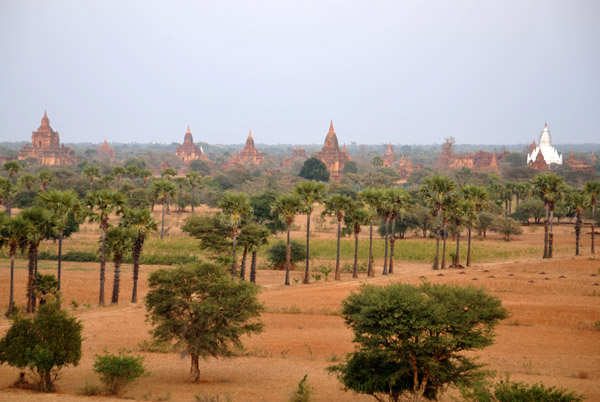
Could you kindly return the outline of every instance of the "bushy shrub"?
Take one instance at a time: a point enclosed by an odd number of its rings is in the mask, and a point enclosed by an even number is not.
[[[277,241],[270,246],[267,251],[267,259],[274,269],[285,269],[286,259],[286,242],[282,241]],[[305,244],[292,240],[290,243],[291,248],[290,267],[292,270],[295,266],[295,264],[306,260],[306,248]]]
[[[289,402],[309,402],[313,399],[312,395],[314,388],[306,383],[307,373],[303,378],[298,384],[298,388],[290,395]]]
[[[117,355],[107,353],[103,355],[95,355],[94,371],[98,374],[107,392],[111,395],[120,395],[125,385],[145,375],[150,375],[143,366],[144,356],[131,356],[122,351]]]
[[[492,225],[492,229],[503,235],[505,241],[509,241],[511,235],[518,235],[522,234],[522,229],[519,223],[513,219],[508,217],[498,217],[493,221]]]
[[[575,393],[565,389],[560,389],[553,387],[547,387],[542,384],[529,385],[521,382],[516,382],[506,379],[492,386],[489,383],[478,381],[468,387],[461,387],[461,395],[466,402],[528,402],[532,401],[539,402],[582,402],[585,398],[581,395]]]

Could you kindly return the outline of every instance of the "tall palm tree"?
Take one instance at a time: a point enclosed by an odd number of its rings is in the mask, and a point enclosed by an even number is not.
[[[595,215],[595,210],[597,203],[597,201],[600,196],[600,182],[596,181],[590,181],[585,184],[585,191],[590,198],[590,204],[592,208],[591,238],[591,253],[594,254],[595,252],[595,222],[596,224]]]
[[[105,303],[104,293],[105,285],[106,248],[106,237],[109,226],[110,214],[115,213],[120,216],[125,212],[126,202],[124,195],[116,191],[106,190],[92,191],[88,196],[86,202],[88,209],[88,218],[90,222],[94,222],[99,224],[101,232],[101,248],[100,271],[99,305],[104,307]]]
[[[117,190],[120,190],[120,187],[122,175],[127,174],[127,170],[122,166],[115,166],[112,170],[112,174],[115,178],[116,186],[117,186]]]
[[[390,242],[389,274],[393,274],[395,247],[395,228],[397,218],[402,219],[407,211],[412,207],[411,202],[412,199],[410,195],[406,190],[398,188],[391,188],[386,190],[386,195],[389,201],[389,204],[391,208],[391,214],[390,218],[392,230]]]
[[[242,230],[239,235],[238,242],[243,248],[243,252],[242,261],[240,267],[240,280],[246,280],[246,265],[248,252],[252,252],[252,261],[253,269],[251,265],[251,282],[253,277],[255,280],[256,260],[256,254],[255,254],[262,245],[266,244],[270,231],[263,225],[255,222],[251,222],[244,225]]]
[[[525,182],[519,182],[517,183],[516,183],[514,188],[514,192],[516,199],[516,205],[518,206],[520,202],[521,201],[525,199],[531,195],[533,190],[532,187],[531,183]]]
[[[370,218],[369,223],[370,227],[369,238],[369,252],[368,269],[367,274],[370,278],[374,276],[373,263],[373,227],[374,221],[377,216],[381,215],[381,201],[383,198],[383,189],[378,189],[369,188],[364,190],[359,193],[359,197],[362,201],[368,205],[370,212]]]
[[[511,214],[512,212],[512,200],[517,190],[517,183],[511,182],[506,182],[504,186],[505,188],[504,194],[505,198],[505,205],[507,209],[507,211],[506,215]]]
[[[337,221],[337,248],[336,257],[335,280],[341,280],[340,261],[340,252],[341,230],[341,224],[345,214],[351,206],[352,202],[351,198],[345,195],[339,194],[333,194],[324,201],[324,207],[323,215],[335,216]]]
[[[302,211],[304,207],[301,198],[295,194],[283,194],[278,196],[271,208],[272,215],[277,217],[286,224],[286,234],[287,238],[286,249],[286,272],[284,285],[289,286],[290,284],[290,262],[291,256],[290,233],[291,226],[296,215]]]
[[[166,205],[169,201],[170,198],[176,195],[176,188],[174,184],[166,180],[160,180],[152,182],[152,192],[154,199],[158,200],[162,206],[161,229],[160,239],[164,239],[164,233],[165,211]]]
[[[456,226],[456,240],[457,238],[455,260],[452,265],[457,268],[461,267],[460,262],[460,237],[461,227],[465,222],[470,228],[477,218],[476,209],[474,202],[469,200],[463,199],[459,199],[454,208],[452,212],[453,221]]]
[[[576,189],[569,189],[565,197],[567,210],[570,212],[575,214],[576,221],[575,225],[576,245],[575,254],[576,256],[580,255],[580,238],[582,223],[582,211],[585,206],[589,201],[587,194],[580,190]]]
[[[483,210],[487,208],[488,195],[486,189],[482,187],[471,185],[466,185],[461,188],[462,197],[466,200],[473,203],[477,215]],[[468,238],[467,259],[466,266],[469,267],[471,266],[471,238],[473,225],[477,222],[477,219],[473,220],[467,220],[466,222],[468,229]]]
[[[174,177],[176,176],[178,172],[174,168],[166,167],[161,173],[161,178],[169,181]]]
[[[27,308],[27,313],[34,313],[36,306],[36,299],[34,290],[35,282],[37,275],[37,262],[39,245],[42,240],[54,233],[56,222],[52,212],[40,206],[36,206],[22,211],[19,215],[26,223],[28,230],[27,235],[28,257]]]
[[[139,175],[140,170],[137,165],[135,165],[131,164],[131,165],[126,166],[127,173],[128,173],[131,184],[135,184],[134,183],[135,178]]]
[[[62,191],[53,190],[48,192],[40,193],[38,197],[41,205],[45,207],[53,213],[56,220],[56,229],[58,233],[58,261],[57,284],[57,290],[61,291],[61,276],[62,254],[62,248],[64,232],[68,225],[70,217],[78,220],[84,217],[85,213],[84,208],[74,190]]]
[[[137,300],[137,287],[139,275],[140,260],[142,255],[144,242],[149,237],[151,233],[157,230],[157,224],[153,218],[151,213],[148,209],[142,208],[137,208],[128,211],[124,214],[121,220],[121,226],[132,231],[133,235],[132,255],[133,263],[133,286],[131,302],[136,304]]]
[[[453,192],[447,195],[443,202],[442,211],[443,238],[443,244],[441,264],[441,269],[445,269],[446,265],[446,246],[448,234],[448,224],[454,215],[457,205],[459,198],[458,194]]]
[[[124,257],[132,248],[134,234],[130,230],[119,227],[112,227],[108,229],[106,236],[106,247],[108,254],[113,256],[114,268],[114,274],[111,304],[118,304],[119,299],[120,281],[120,268]]]
[[[9,161],[3,164],[3,170],[8,172],[9,178],[13,184],[16,184],[16,177],[18,173],[22,171],[22,165],[17,161],[12,160],[14,161]]]
[[[149,178],[152,177],[152,171],[148,169],[144,169],[140,171],[139,175],[143,180],[144,187],[146,187]]]
[[[233,260],[232,263],[231,272],[232,276],[236,276],[237,266],[236,255],[237,239],[240,229],[240,227],[244,221],[251,217],[253,212],[249,197],[245,193],[226,192],[218,203],[218,206],[221,210],[221,215],[223,219],[232,229],[232,236],[233,240],[232,255]]]
[[[36,180],[36,176],[29,174],[23,174],[19,179],[19,184],[30,192]]]
[[[439,269],[439,251],[442,216],[442,210],[444,201],[449,194],[456,188],[456,183],[452,180],[446,177],[437,175],[424,178],[424,184],[420,190],[420,195],[423,200],[432,210],[437,215],[436,232],[436,254],[433,266],[434,269]]]
[[[195,203],[196,202],[195,197],[195,190],[201,183],[201,177],[199,173],[195,171],[191,171],[186,174],[187,183],[191,189],[191,208],[192,214],[194,213]]]
[[[303,281],[304,285],[310,283],[310,231],[311,215],[313,211],[315,203],[323,203],[325,196],[326,188],[323,183],[315,181],[305,181],[297,184],[296,188],[294,189],[294,193],[300,197],[303,205],[303,213],[307,214],[306,245],[306,262],[305,273]]]
[[[185,185],[187,181],[185,177],[177,177],[173,180],[174,182],[178,188],[178,213],[179,213],[183,212],[184,208],[183,201],[183,197],[184,185]]]
[[[9,317],[13,313],[14,307],[14,266],[17,250],[23,252],[27,246],[28,234],[31,230],[27,221],[26,221],[19,215],[11,219],[3,215],[2,221],[0,225],[0,240],[2,244],[8,246],[9,250],[9,255],[11,260],[10,275],[10,291],[8,313]]]
[[[6,214],[9,218],[11,216],[12,206],[12,198],[16,191],[16,187],[11,180],[6,178],[0,177],[0,202],[4,202],[6,210]]]
[[[47,170],[40,170],[38,173],[38,179],[41,184],[41,191],[44,192],[46,191],[47,187],[49,184],[54,178],[54,174],[51,172]]]
[[[544,201],[546,210],[546,216],[544,228],[545,229],[544,246],[544,258],[552,258],[553,254],[553,214],[556,203],[562,199],[564,195],[563,193],[566,188],[564,181],[555,174],[542,174],[536,176],[533,180],[533,184],[536,194]],[[548,220],[548,215],[550,216]]]
[[[257,254],[260,248],[268,243],[268,239],[271,233],[269,229],[260,223],[259,228],[249,240],[249,250],[252,254],[251,258],[250,281],[252,282],[256,282],[256,274]]]
[[[353,233],[355,238],[353,272],[353,278],[358,278],[358,247],[359,235],[361,231],[361,226],[369,224],[372,220],[372,211],[366,208],[364,208],[361,202],[353,202],[348,209],[347,213],[344,216],[344,221],[347,227],[347,229]]]
[[[100,178],[100,168],[97,166],[87,164],[89,165],[86,165],[82,172],[88,179],[89,180],[90,190],[91,192],[93,189],[93,183],[95,178]]]

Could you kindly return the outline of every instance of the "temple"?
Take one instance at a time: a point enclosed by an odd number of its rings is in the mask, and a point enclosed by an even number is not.
[[[540,136],[539,145],[529,152],[527,156],[527,164],[533,164],[536,160],[539,153],[541,153],[544,160],[548,165],[555,164],[562,165],[563,162],[562,155],[559,155],[558,151],[552,146],[551,135],[546,122],[545,126]]]
[[[405,157],[402,153],[398,168],[398,172],[401,180],[405,180],[408,178],[409,174],[413,172],[414,170],[410,157]]]
[[[340,152],[338,140],[331,120],[329,131],[326,137],[324,145],[321,151],[314,156],[325,163],[330,173],[331,180],[339,181],[342,175],[342,171],[346,162],[351,161],[351,159],[344,144],[343,148]]]
[[[595,169],[595,157],[593,153],[591,155],[592,164],[588,164],[585,160],[579,160],[575,159],[574,151],[571,151],[570,155],[570,159],[565,162],[570,168],[576,171],[583,172],[593,172]]]
[[[188,126],[187,131],[184,137],[184,141],[182,145],[178,146],[175,151],[175,155],[180,158],[183,162],[188,163],[192,161],[200,159],[204,160],[208,162],[208,158],[203,151],[203,149],[194,144],[193,139],[189,125]]]
[[[394,164],[396,159],[396,155],[393,150],[392,147],[391,143],[389,143],[386,152],[384,153],[382,157],[383,163],[383,167],[390,167]]]
[[[282,167],[287,168],[291,168],[294,163],[295,162],[304,163],[308,158],[304,147],[294,147],[293,150],[292,154],[290,157],[286,158],[282,161]]]
[[[490,169],[497,170],[499,166],[498,162],[510,153],[506,151],[503,153],[491,153],[480,150],[475,153],[456,155],[453,151],[453,143],[448,138],[443,146],[442,152],[438,158],[437,165],[437,169],[443,171],[467,168],[475,171],[479,171],[483,169]]]
[[[46,112],[45,112],[38,130],[32,133],[32,141],[31,145],[27,143],[19,152],[18,159],[22,160],[30,158],[34,158],[38,160],[40,164],[48,166],[61,166],[75,164],[77,160],[74,153],[70,147],[61,146],[59,140],[59,133],[51,128],[48,117]]]
[[[105,138],[103,145],[97,149],[97,158],[101,160],[106,160],[111,162],[114,161],[114,149],[108,145],[106,140]]]
[[[226,164],[223,165],[223,168],[241,168],[249,166],[260,166],[264,157],[264,154],[258,151],[255,147],[253,138],[250,130],[245,146],[238,154],[234,153],[229,159]]]

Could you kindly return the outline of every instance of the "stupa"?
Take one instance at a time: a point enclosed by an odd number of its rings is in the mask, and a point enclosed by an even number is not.
[[[527,156],[527,164],[533,164],[537,159],[539,153],[541,153],[545,163],[549,165],[554,164],[562,165],[563,161],[562,155],[559,155],[558,151],[552,146],[551,135],[546,122],[545,126],[540,136],[539,145],[532,150]]]
[[[264,155],[255,148],[254,141],[250,130],[249,134],[247,138],[245,146],[238,154],[234,153],[230,158],[227,163],[222,166],[225,168],[239,168],[249,166],[257,166],[261,165]]]
[[[114,149],[108,145],[106,140],[105,138],[103,145],[97,149],[97,158],[103,160],[114,161]]]
[[[394,164],[396,159],[396,155],[393,150],[391,143],[389,143],[386,152],[384,153],[382,157],[383,163],[383,167],[390,167]]]
[[[321,151],[314,156],[326,164],[330,174],[331,179],[338,181],[341,179],[343,170],[345,163],[351,161],[351,159],[344,144],[343,149],[340,151],[337,137],[333,127],[332,121],[331,120],[329,131],[326,137],[324,145]]]
[[[176,148],[175,153],[183,162],[188,163],[192,161],[200,159],[208,161],[207,157],[204,153],[202,148],[194,144],[193,139],[189,124],[185,135],[183,144]]]
[[[69,147],[61,146],[59,139],[59,133],[51,128],[48,117],[45,111],[40,126],[37,131],[32,132],[32,140],[31,145],[27,144],[19,151],[18,158],[20,160],[31,158],[37,158],[40,164],[48,166],[55,166],[70,165],[77,162],[75,155],[70,146]]]

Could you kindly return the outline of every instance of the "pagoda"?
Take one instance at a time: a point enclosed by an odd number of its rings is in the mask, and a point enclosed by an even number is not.
[[[192,161],[200,159],[204,160],[208,162],[208,158],[203,151],[202,147],[198,147],[198,146],[194,144],[189,124],[187,130],[187,131],[184,137],[184,141],[182,145],[178,146],[175,151],[175,155],[180,158],[183,162],[188,163]]]
[[[536,162],[538,154],[541,153],[544,160],[547,165],[554,164],[562,165],[563,161],[562,155],[559,155],[558,151],[552,146],[551,135],[546,122],[545,126],[540,136],[539,142],[539,146],[535,147],[527,156],[527,164],[532,164]]]
[[[111,162],[114,161],[114,149],[108,145],[106,140],[105,138],[103,145],[97,149],[97,158],[100,159],[107,160]]]
[[[338,140],[331,120],[329,131],[326,137],[324,145],[321,151],[314,156],[326,164],[330,174],[331,179],[337,181],[341,180],[342,173],[345,163],[351,161],[351,159],[344,144],[343,148],[340,152]]]
[[[398,172],[402,180],[406,180],[408,178],[409,174],[413,172],[413,166],[409,156],[405,158],[403,154],[402,153],[401,158],[398,167]]]
[[[51,128],[48,117],[45,111],[40,126],[37,131],[32,132],[32,140],[31,145],[27,143],[19,152],[18,159],[21,160],[32,158],[38,159],[40,164],[48,166],[58,166],[71,165],[77,162],[75,155],[70,146],[66,147],[60,144],[59,137],[59,133]]]
[[[255,147],[253,137],[250,129],[250,131],[246,141],[245,147],[238,153],[234,153],[229,159],[226,164],[223,165],[224,168],[237,168],[249,166],[260,166],[264,157],[264,154],[258,151]]]
[[[294,147],[293,150],[292,154],[290,157],[286,158],[282,161],[282,167],[287,168],[291,168],[294,162],[298,161],[298,162],[302,163],[308,159],[306,152],[304,147]]]
[[[393,150],[392,147],[391,143],[389,143],[386,151],[383,155],[382,157],[383,163],[383,167],[390,167],[394,164],[396,159],[396,155]]]

